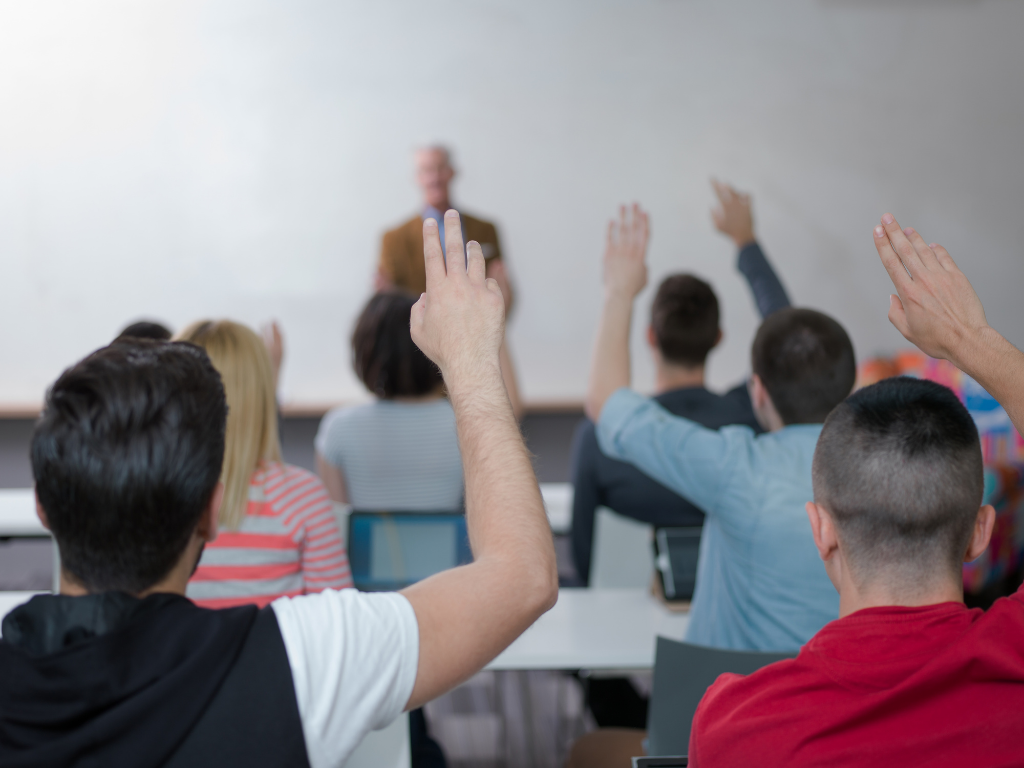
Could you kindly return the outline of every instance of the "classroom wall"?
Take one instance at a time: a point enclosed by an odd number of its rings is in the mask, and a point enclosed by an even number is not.
[[[711,382],[722,387],[743,378],[756,317],[744,285],[734,272],[732,247],[710,229],[708,177],[714,173],[754,193],[759,233],[796,303],[830,311],[848,327],[861,357],[904,344],[886,320],[888,282],[872,247],[871,228],[885,209],[947,246],[979,289],[992,322],[1019,343],[1024,342],[1022,225],[1024,92],[1022,88],[1024,5],[1013,1],[885,2],[870,0],[708,0],[413,2],[182,0],[149,3],[57,0],[0,2],[0,404],[36,403],[61,368],[109,339],[129,320],[149,315],[179,326],[200,316],[230,316],[255,324],[278,317],[290,343],[282,387],[285,401],[312,404],[364,397],[348,365],[347,336],[369,288],[381,231],[405,219],[418,205],[410,167],[412,147],[440,139],[455,148],[457,200],[468,210],[498,221],[519,298],[508,332],[527,401],[580,400],[600,301],[599,266],[605,222],[620,201],[639,200],[652,211],[652,284],[669,271],[691,270],[713,281],[723,302],[725,342],[711,359]],[[651,386],[651,369],[639,339],[651,290],[640,301],[634,353],[639,387]]]

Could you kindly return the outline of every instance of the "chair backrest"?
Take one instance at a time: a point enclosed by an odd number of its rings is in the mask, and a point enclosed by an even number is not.
[[[598,507],[595,518],[590,583],[591,588],[642,588],[650,585],[654,567],[654,557],[652,543],[653,530],[651,526],[621,515],[606,507]]]
[[[648,754],[653,755],[684,755],[688,753],[691,724],[698,705],[708,687],[723,673],[750,674],[774,662],[795,657],[798,653],[768,653],[724,650],[704,647],[658,637],[657,642],[653,684],[648,713]]]
[[[472,561],[464,514],[457,512],[443,511],[431,512],[409,511],[368,511],[354,510],[348,514],[347,547],[354,586],[365,591],[387,591],[398,590],[434,574]]]

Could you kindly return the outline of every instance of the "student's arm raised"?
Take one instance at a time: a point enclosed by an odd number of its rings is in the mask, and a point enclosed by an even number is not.
[[[499,355],[504,333],[503,297],[496,281],[485,279],[485,263],[480,245],[470,242],[467,259],[449,258],[446,269],[435,221],[424,220],[424,243],[427,289],[412,310],[411,336],[420,349],[440,367],[454,411],[464,466],[467,525],[475,562],[441,573],[403,590],[415,612],[419,629],[419,662],[414,689],[406,707],[415,708],[449,690],[481,669],[554,604],[557,597],[557,574],[551,534],[536,479],[503,383]],[[458,213],[446,213],[446,250],[449,255],[464,252]]]
[[[988,324],[982,304],[970,283],[941,245],[926,243],[918,232],[911,228],[902,229],[891,214],[886,213],[874,231],[874,241],[880,257],[899,294],[890,296],[889,320],[906,338],[930,356],[948,360],[973,378],[1004,406],[1018,432],[1024,433],[1024,355]]]
[[[630,386],[629,339],[634,299],[647,283],[646,249],[649,231],[647,214],[634,204],[630,210],[623,206],[618,220],[609,223],[604,262],[604,302],[593,357],[585,405],[587,416],[597,423],[606,401],[618,388]]]

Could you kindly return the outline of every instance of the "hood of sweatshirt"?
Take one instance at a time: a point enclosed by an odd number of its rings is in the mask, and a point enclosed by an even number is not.
[[[3,620],[0,644],[0,766],[99,766],[130,765],[145,768],[162,764],[190,732],[236,661],[259,612],[252,606],[217,611],[200,608],[181,595],[156,594],[140,599],[121,593],[112,592],[85,596],[39,595],[9,613]]]

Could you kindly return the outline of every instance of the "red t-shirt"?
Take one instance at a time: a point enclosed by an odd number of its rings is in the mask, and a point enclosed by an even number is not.
[[[777,662],[749,676],[723,674],[709,689],[695,713],[689,748],[690,766],[759,768],[805,766],[961,766],[1024,766],[1024,586],[1014,596],[999,600],[986,612],[952,602],[917,608],[889,607],[865,609],[827,624],[805,645],[796,659]]]

